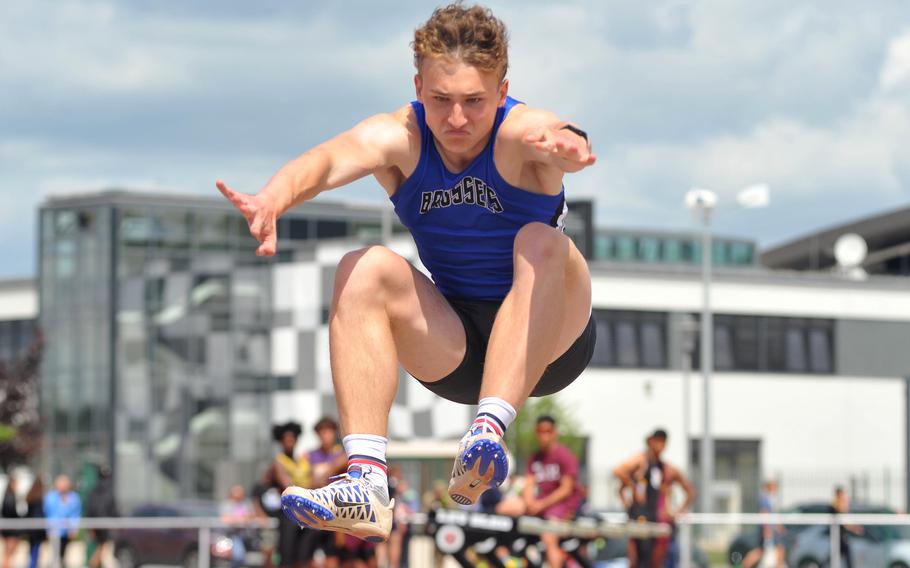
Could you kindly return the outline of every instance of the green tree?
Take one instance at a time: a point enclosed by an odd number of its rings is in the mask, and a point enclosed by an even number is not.
[[[523,473],[526,461],[537,449],[537,443],[535,431],[537,417],[545,415],[552,416],[557,422],[560,443],[568,447],[576,456],[583,457],[586,436],[582,432],[570,408],[553,396],[529,400],[519,412],[515,420],[506,433],[506,442],[516,462],[515,473]]]
[[[11,467],[28,463],[40,450],[41,432],[39,401],[40,368],[43,352],[43,336],[38,333],[24,355],[19,360],[0,364],[0,469],[8,471]]]

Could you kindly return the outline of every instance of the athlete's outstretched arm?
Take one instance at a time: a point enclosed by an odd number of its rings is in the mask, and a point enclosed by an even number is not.
[[[591,142],[578,126],[561,120],[553,113],[537,109],[528,109],[520,115],[519,122],[516,126],[521,134],[525,158],[530,161],[548,164],[566,173],[576,172],[595,163],[596,157],[591,150]]]
[[[251,234],[261,243],[256,252],[259,256],[273,256],[276,251],[276,225],[278,217],[291,208],[313,198],[321,192],[342,186],[392,165],[397,154],[408,149],[408,129],[391,114],[380,114],[367,119],[351,129],[315,147],[282,167],[257,195],[250,195],[234,191],[221,180],[216,181],[217,188],[246,218]]]

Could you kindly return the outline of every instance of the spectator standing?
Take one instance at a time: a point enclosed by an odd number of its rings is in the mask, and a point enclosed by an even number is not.
[[[616,468],[613,473],[620,480],[619,495],[628,513],[630,520],[672,524],[676,516],[687,511],[693,503],[695,495],[692,485],[683,473],[677,468],[662,460],[662,454],[666,447],[668,437],[666,431],[658,428],[646,438],[646,449],[635,454]],[[662,568],[670,542],[670,537],[659,537],[655,539],[629,539],[628,554],[630,568]],[[678,510],[671,511],[671,496],[674,485],[680,485],[686,495],[685,502]]]
[[[231,567],[238,568],[243,565],[246,557],[246,546],[243,538],[247,532],[246,528],[255,518],[255,510],[251,502],[247,499],[244,488],[239,485],[235,485],[230,488],[229,499],[221,505],[221,518],[224,523],[230,526],[228,533],[232,542]]]
[[[70,541],[76,537],[77,533],[74,521],[78,521],[82,515],[82,504],[80,496],[73,490],[70,478],[66,475],[60,475],[55,479],[54,488],[45,495],[43,505],[45,515],[49,522],[48,536],[52,538],[56,536],[59,540],[59,552],[61,565],[65,556],[66,549]]]
[[[8,482],[2,501],[2,519],[19,519],[26,516],[26,509],[18,494],[18,479],[14,476],[10,474]],[[15,529],[4,529],[2,532],[4,547],[3,564],[3,568],[11,568],[13,557],[23,536],[24,531]]]
[[[119,516],[114,494],[113,480],[110,468],[103,466],[98,469],[98,482],[87,497],[86,508],[86,517],[95,518],[111,518]],[[110,542],[110,530],[106,528],[99,528],[86,531],[93,546],[87,546],[87,563],[90,568],[100,568],[103,555]]]
[[[785,553],[782,540],[785,532],[783,525],[770,523],[761,526],[761,539],[758,548],[751,550],[744,558],[742,564],[743,568],[754,568],[763,558],[766,553],[772,554],[774,559],[774,567],[781,568],[785,565]],[[775,499],[777,491],[777,483],[773,480],[768,480],[764,484],[759,500],[759,512],[772,515],[775,511]]]
[[[545,415],[538,418],[536,424],[536,434],[539,450],[529,459],[523,496],[527,514],[541,517],[550,520],[570,520],[574,518],[581,502],[582,492],[578,481],[579,467],[577,457],[566,447],[558,442],[558,430],[556,421],[553,417]],[[565,555],[560,547],[557,535],[548,533],[540,536],[544,545],[548,565],[554,568],[561,568],[565,560]]]
[[[26,496],[27,519],[40,519],[44,518],[44,484],[40,476],[36,476]],[[37,568],[38,559],[41,545],[45,540],[46,532],[41,529],[30,529],[26,532],[29,544],[29,568]]]
[[[295,449],[303,428],[296,421],[273,426],[273,439],[280,444],[280,450],[264,474],[262,482],[264,487],[276,490],[280,495],[288,486],[310,487],[312,483],[311,468],[307,454],[295,459]],[[284,515],[279,515],[278,549],[281,559],[281,567],[303,568],[312,559],[312,551],[308,550],[305,531],[301,530],[297,523]]]
[[[842,560],[842,565],[846,568],[853,568],[852,556],[850,542],[850,535],[860,535],[864,532],[863,527],[855,525],[845,524],[841,524],[839,533],[840,537],[840,545],[839,547]],[[850,507],[850,502],[848,494],[843,487],[837,486],[835,490],[833,502],[829,507],[829,513],[836,515],[849,513]]]
[[[255,517],[262,525],[267,525],[269,520],[273,518],[277,520],[282,516],[280,498],[280,493],[275,487],[266,487],[260,479],[251,488],[251,499],[255,513]],[[278,530],[267,526],[260,529],[260,548],[264,558],[263,568],[274,568],[274,557],[278,536]]]
[[[347,457],[338,437],[339,427],[337,423],[332,417],[324,416],[314,426],[314,431],[317,435],[320,445],[307,454],[312,471],[312,484],[317,487],[327,485],[331,477],[345,472],[347,465]],[[326,559],[325,568],[336,568],[339,564],[339,541],[343,541],[340,535],[333,532],[310,529],[304,529],[309,554],[314,554],[316,550],[322,550]]]

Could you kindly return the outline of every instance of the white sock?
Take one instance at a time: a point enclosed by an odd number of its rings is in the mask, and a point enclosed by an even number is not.
[[[470,430],[475,432],[478,428],[484,431],[490,431],[495,433],[500,436],[504,435],[505,431],[514,420],[517,414],[517,412],[512,405],[503,399],[495,397],[485,397],[479,401],[477,414]]]
[[[382,436],[367,434],[351,434],[343,438],[343,445],[348,458],[348,474],[355,478],[362,475],[367,479],[377,488],[388,504],[389,499],[388,492],[388,480],[386,454],[388,439]]]

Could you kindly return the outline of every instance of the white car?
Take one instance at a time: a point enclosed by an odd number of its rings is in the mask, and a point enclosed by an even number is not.
[[[867,568],[910,568],[910,535],[906,527],[868,525],[863,527],[862,534],[847,533],[850,546],[852,566]],[[787,566],[798,568],[822,568],[830,565],[830,527],[825,525],[811,527],[799,534],[787,554]]]

